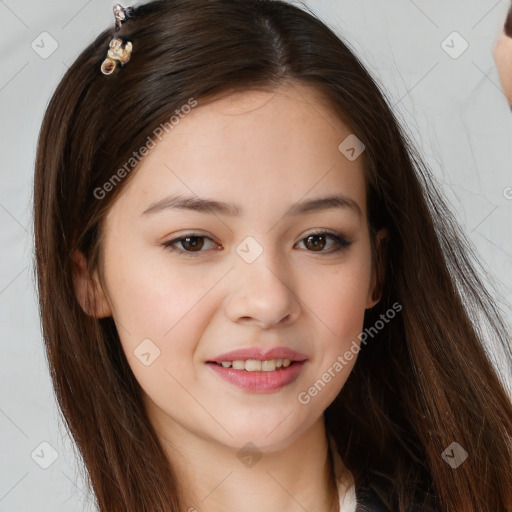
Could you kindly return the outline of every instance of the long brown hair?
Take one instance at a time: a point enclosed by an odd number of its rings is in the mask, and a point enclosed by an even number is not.
[[[81,455],[100,511],[105,512],[181,512],[188,508],[177,477],[145,413],[140,388],[126,360],[112,318],[97,319],[84,313],[74,293],[72,255],[77,248],[85,254],[90,271],[101,269],[102,225],[105,215],[136,170],[129,171],[99,199],[97,193],[162,124],[193,97],[200,103],[219,94],[290,84],[310,84],[322,93],[330,106],[367,147],[363,154],[371,234],[385,226],[390,233],[381,301],[365,315],[365,328],[374,324],[396,301],[403,309],[361,349],[356,365],[340,393],[324,413],[327,427],[336,439],[341,457],[357,481],[375,490],[390,511],[434,508],[444,512],[512,512],[512,405],[489,354],[487,340],[497,342],[508,364],[512,361],[508,332],[498,308],[482,282],[473,252],[431,179],[430,174],[399,125],[382,91],[340,37],[308,11],[279,0],[164,0],[138,6],[116,35],[134,44],[130,62],[107,77],[99,71],[114,29],[105,30],[82,52],[63,77],[48,106],[39,137],[35,169],[34,202],[36,268],[43,332],[50,372],[63,417]],[[464,448],[469,457],[454,470],[441,455],[454,441]]]

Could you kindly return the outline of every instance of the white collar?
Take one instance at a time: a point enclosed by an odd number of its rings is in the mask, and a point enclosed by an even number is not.
[[[357,503],[355,489],[355,485],[352,473],[344,465],[338,452],[336,443],[332,435],[328,431],[327,434],[332,457],[339,498],[339,512],[355,512]]]

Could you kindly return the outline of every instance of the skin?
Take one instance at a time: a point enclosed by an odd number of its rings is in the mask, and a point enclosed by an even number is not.
[[[493,50],[493,56],[498,70],[499,76],[503,91],[511,108],[512,108],[512,37],[507,36],[503,31],[499,37],[497,42]]]
[[[271,92],[251,91],[229,95],[193,109],[148,155],[107,214],[104,226],[103,267],[105,287],[102,291],[98,275],[86,277],[84,255],[75,254],[78,269],[75,286],[84,309],[88,286],[96,287],[96,308],[87,312],[99,317],[113,315],[127,359],[142,389],[149,417],[184,485],[190,504],[203,512],[281,510],[337,510],[337,492],[329,472],[328,449],[323,413],[343,386],[356,361],[356,356],[306,406],[297,401],[298,394],[308,389],[348,349],[362,330],[364,311],[378,302],[376,265],[372,260],[366,213],[366,198],[362,156],[350,162],[337,148],[352,131],[333,114],[314,89],[298,85],[282,87]],[[206,365],[206,361],[229,350],[255,346],[269,348],[283,344],[308,356],[298,380],[271,394],[248,392],[222,380]],[[141,215],[151,205],[170,194],[193,194],[242,206],[243,215],[232,217],[174,209]],[[361,212],[347,208],[334,208],[293,217],[283,216],[288,207],[300,201],[330,195],[336,191],[357,202]],[[162,351],[150,366],[144,366],[132,352],[147,337]],[[247,263],[235,250],[248,235],[254,238],[264,251],[253,263]],[[353,243],[337,253],[334,239],[320,237],[308,243],[306,236],[318,228],[337,231]],[[189,244],[177,242],[173,253],[161,244],[189,232],[207,237],[198,252]],[[263,456],[252,468],[241,463],[236,453],[250,441]],[[388,235],[381,231],[377,243]]]

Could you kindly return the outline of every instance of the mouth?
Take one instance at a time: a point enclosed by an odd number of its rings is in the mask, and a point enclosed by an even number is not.
[[[274,359],[266,360],[248,359],[246,360],[222,361],[223,362],[212,361],[208,361],[207,364],[212,364],[226,368],[231,368],[234,370],[240,370],[248,372],[261,372],[261,373],[277,371],[281,371],[300,362],[298,361],[287,359]]]
[[[251,393],[269,393],[276,392],[295,381],[301,373],[306,361],[293,361],[289,359],[277,360],[256,360],[240,360],[217,362],[208,360],[207,365],[221,380]]]

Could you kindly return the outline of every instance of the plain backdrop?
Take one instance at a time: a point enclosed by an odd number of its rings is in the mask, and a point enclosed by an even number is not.
[[[511,317],[512,287],[512,181],[512,115],[500,87],[491,52],[506,16],[509,0],[432,0],[424,3],[419,0],[310,0],[305,3],[352,47],[387,94],[391,104],[437,178],[456,215],[497,284],[496,298],[507,316]],[[48,100],[64,73],[85,46],[113,22],[112,2],[103,0],[34,1],[1,0],[0,5],[0,106],[1,110],[0,211],[2,262],[0,269],[0,323],[2,347],[0,401],[0,425],[1,433],[0,512],[54,512],[94,510],[70,443],[58,413],[45,360],[39,322],[32,261],[33,235],[31,212],[33,168],[38,131]]]

